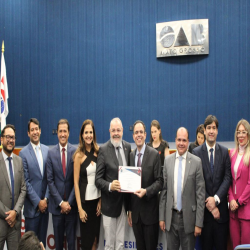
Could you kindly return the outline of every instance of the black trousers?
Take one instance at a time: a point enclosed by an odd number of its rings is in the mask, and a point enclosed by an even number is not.
[[[159,223],[158,222],[154,224],[150,225],[146,225],[142,223],[140,216],[137,223],[133,223],[133,229],[136,241],[137,249],[138,250],[155,250],[157,246],[158,242]]]
[[[217,250],[227,250],[227,241],[229,229],[229,224],[228,222],[224,223],[219,223],[215,220],[213,220],[208,222],[204,222],[204,226],[202,230],[201,236],[201,240],[202,250],[214,250],[214,246]]]

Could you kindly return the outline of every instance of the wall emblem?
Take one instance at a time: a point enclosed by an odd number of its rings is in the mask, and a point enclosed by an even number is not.
[[[184,56],[187,55],[200,55],[209,54],[209,30],[208,19],[199,19],[195,20],[187,20],[159,23],[156,24],[156,56],[159,57]]]

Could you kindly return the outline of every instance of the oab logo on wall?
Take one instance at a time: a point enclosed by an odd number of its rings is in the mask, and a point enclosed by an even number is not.
[[[159,23],[156,24],[156,56],[159,57],[182,56],[189,55],[200,55],[209,54],[209,30],[208,19],[199,19],[195,20],[187,20]]]

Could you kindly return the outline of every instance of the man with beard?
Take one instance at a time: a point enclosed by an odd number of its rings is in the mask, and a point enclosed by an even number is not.
[[[24,203],[26,192],[26,187],[24,177],[22,159],[18,156],[13,153],[16,138],[15,135],[15,126],[8,124],[3,128],[1,137],[1,141],[3,149],[0,155],[0,220],[0,249],[2,250],[6,241],[8,250],[16,250],[21,236],[21,210]]]
[[[127,211],[127,207],[126,194],[120,192],[121,188],[118,179],[118,170],[119,166],[129,166],[129,155],[131,151],[131,145],[122,139],[123,133],[123,128],[121,120],[118,118],[113,118],[110,123],[110,140],[100,147],[97,162],[96,178],[95,183],[97,187],[101,190],[102,196],[102,207],[104,234],[106,240],[105,249],[124,249],[124,240],[126,216],[125,211]]]
[[[35,232],[39,239],[44,245],[46,248],[46,239],[48,223],[49,215],[47,207],[49,192],[47,187],[46,164],[47,156],[49,148],[46,146],[40,143],[41,130],[39,122],[36,118],[31,118],[28,123],[28,135],[30,139],[30,143],[21,150],[19,154],[23,161],[23,165],[26,185],[27,189],[27,194],[24,205],[25,227],[25,231],[31,231]]]

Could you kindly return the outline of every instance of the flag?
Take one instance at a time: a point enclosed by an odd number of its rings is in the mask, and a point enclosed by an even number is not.
[[[4,127],[5,127],[6,123],[6,117],[7,117],[9,112],[8,107],[8,89],[6,72],[6,68],[4,56],[4,44],[3,42],[2,48],[1,65],[1,132]]]

